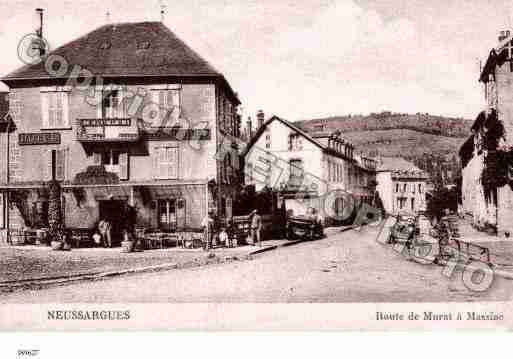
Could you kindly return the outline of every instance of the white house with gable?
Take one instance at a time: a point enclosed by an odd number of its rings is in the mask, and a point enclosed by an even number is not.
[[[339,133],[328,134],[324,133],[309,134],[290,122],[276,116],[274,116],[262,124],[251,140],[243,153],[245,166],[245,184],[254,184],[257,191],[267,187],[288,195],[286,206],[288,210],[292,210],[296,214],[303,214],[309,206],[318,209],[320,217],[326,217],[324,208],[326,204],[324,200],[329,194],[336,190],[342,190],[353,194],[358,202],[371,201],[373,197],[368,189],[375,178],[375,167],[373,160],[356,156],[352,145],[343,139]],[[340,209],[343,203],[339,203],[335,207]]]

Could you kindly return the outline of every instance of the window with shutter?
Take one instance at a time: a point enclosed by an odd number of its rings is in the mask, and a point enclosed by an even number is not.
[[[68,93],[64,91],[52,91],[48,92],[41,92],[42,117],[43,127],[46,128],[65,128],[69,127],[69,104]]]
[[[168,88],[173,86],[171,85],[167,85],[162,88],[154,89],[153,92],[153,98],[159,108],[158,123],[153,124],[153,126],[157,126],[170,127],[176,124],[176,121],[179,119],[181,99],[181,89],[177,87],[173,88]]]
[[[155,170],[156,178],[163,179],[178,179],[178,148],[169,146],[163,146],[161,147],[156,147],[154,156],[155,160],[154,164],[155,166]]]
[[[102,103],[101,112],[101,117],[106,118],[124,118],[125,117],[122,98],[122,89],[110,89],[103,91],[102,97],[103,96],[101,103]]]

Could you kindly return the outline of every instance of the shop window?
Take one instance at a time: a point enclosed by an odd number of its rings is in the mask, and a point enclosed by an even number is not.
[[[33,214],[32,219],[32,226],[35,228],[43,228],[48,226],[48,202],[46,201],[38,201],[33,203],[32,214]]]
[[[158,201],[158,209],[157,213],[158,217],[158,226],[160,230],[169,231],[175,231],[177,226],[177,222],[176,199],[162,199]]]

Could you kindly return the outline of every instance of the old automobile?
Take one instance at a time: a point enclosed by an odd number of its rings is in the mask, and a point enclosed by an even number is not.
[[[305,215],[303,216],[293,216],[288,218],[286,228],[287,238],[291,240],[296,239],[305,239],[310,240],[324,238],[324,233],[322,224],[317,218],[310,216]]]
[[[413,244],[414,238],[417,233],[418,235],[418,229],[416,225],[416,220],[415,216],[409,215],[399,215],[396,217],[396,221],[393,225],[390,230],[390,234],[387,242],[392,244],[399,243],[405,243],[409,249]]]

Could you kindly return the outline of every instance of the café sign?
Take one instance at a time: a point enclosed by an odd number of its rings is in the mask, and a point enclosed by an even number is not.
[[[61,134],[57,132],[47,132],[43,133],[20,133],[18,140],[19,145],[52,145],[61,143]]]
[[[94,127],[117,126],[131,126],[131,118],[101,118],[99,119],[81,119],[80,122],[82,126],[87,127]]]
[[[173,128],[169,129],[159,129],[151,131],[145,132],[143,136],[145,140],[164,141],[164,140],[169,141],[200,140],[210,140],[211,136],[210,129],[189,129]]]

